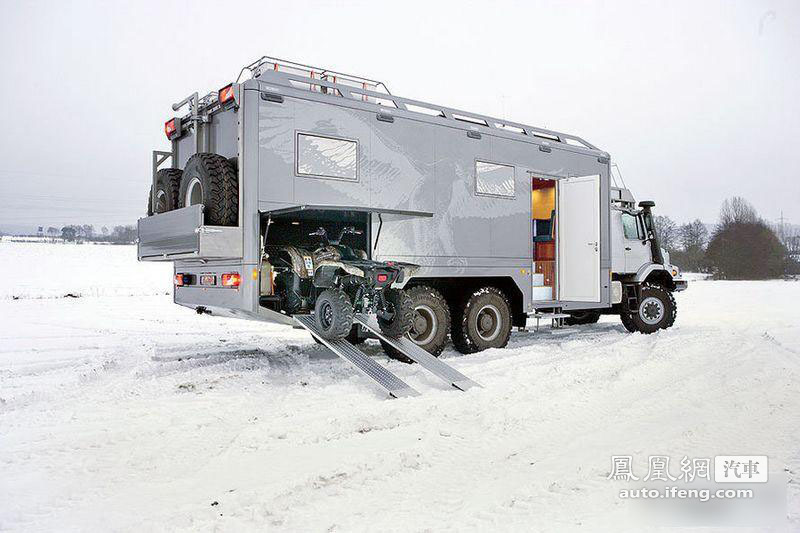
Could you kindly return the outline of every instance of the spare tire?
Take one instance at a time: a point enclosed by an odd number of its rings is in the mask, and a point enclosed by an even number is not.
[[[179,200],[180,207],[200,204],[204,205],[204,221],[206,225],[233,226],[238,225],[238,176],[232,164],[224,157],[216,154],[206,153],[200,153],[192,156],[188,161],[184,169],[180,185]]]
[[[148,206],[147,215],[151,216],[156,213],[162,213],[176,209],[178,205],[179,192],[181,184],[182,170],[169,168],[158,170],[155,177],[156,193],[156,202],[153,206],[153,200],[152,187],[151,185],[148,201]]]

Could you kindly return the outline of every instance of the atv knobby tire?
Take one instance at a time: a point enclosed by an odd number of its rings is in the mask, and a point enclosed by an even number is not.
[[[230,226],[238,225],[239,196],[238,191],[238,178],[236,170],[229,160],[217,154],[205,153],[200,153],[192,156],[186,164],[180,186],[179,201],[180,208],[200,203],[204,205],[204,221],[205,225]]]
[[[385,289],[383,295],[384,300],[389,304],[390,310],[395,314],[391,320],[386,320],[380,317],[377,320],[383,334],[389,337],[395,338],[399,338],[409,332],[412,326],[413,314],[414,309],[411,298],[405,291],[397,289]]]
[[[419,286],[404,290],[411,299],[413,311],[412,326],[408,334],[410,340],[437,358],[447,345],[451,325],[450,310],[446,300],[437,290],[427,286]],[[403,362],[412,363],[413,361],[387,343],[381,342],[382,346],[385,352],[389,357]]]
[[[317,329],[320,335],[329,340],[339,340],[345,338],[350,332],[353,325],[354,314],[352,305],[347,295],[342,291],[338,289],[326,289],[317,297],[314,316]]]

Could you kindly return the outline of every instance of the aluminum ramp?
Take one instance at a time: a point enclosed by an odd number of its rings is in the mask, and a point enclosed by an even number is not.
[[[481,385],[465,376],[452,367],[432,355],[420,347],[407,337],[396,339],[386,336],[382,333],[375,318],[362,314],[355,314],[355,321],[367,328],[380,339],[387,343],[411,359],[430,372],[457,389],[465,391],[473,387],[481,387]]]
[[[418,392],[392,373],[376,362],[357,348],[345,340],[332,341],[322,337],[317,331],[314,319],[311,315],[295,315],[294,319],[300,326],[307,330],[318,340],[336,354],[372,380],[392,397],[396,398],[420,396]]]

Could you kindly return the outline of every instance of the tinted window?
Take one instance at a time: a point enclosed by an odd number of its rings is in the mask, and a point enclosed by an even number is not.
[[[297,135],[297,175],[323,177],[358,181],[357,163],[358,159],[358,144],[354,141],[319,136],[301,133]]]
[[[625,238],[635,240],[642,240],[643,238],[638,222],[637,217],[623,212],[621,216]]]
[[[509,197],[514,197],[514,167],[500,164],[476,161],[476,194]]]

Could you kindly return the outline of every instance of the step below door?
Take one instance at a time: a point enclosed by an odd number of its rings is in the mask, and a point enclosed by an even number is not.
[[[558,186],[558,216],[557,223],[558,253],[558,273],[559,301],[600,302],[600,175],[573,177],[560,180]]]

